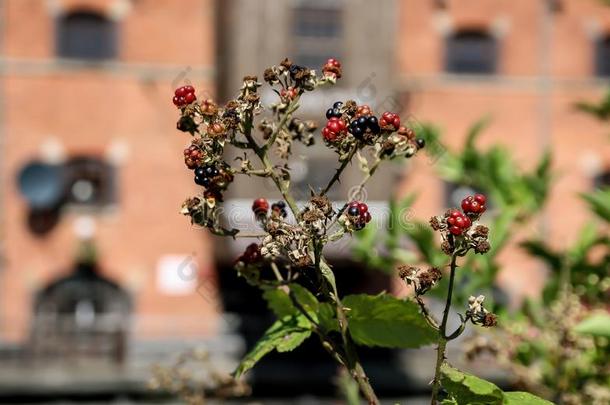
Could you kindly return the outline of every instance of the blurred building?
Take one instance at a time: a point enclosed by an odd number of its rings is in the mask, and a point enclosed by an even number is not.
[[[198,191],[182,162],[181,152],[188,139],[174,130],[177,113],[171,102],[172,90],[187,81],[197,87],[199,99],[209,96],[224,100],[232,96],[244,74],[261,74],[264,68],[288,56],[300,64],[318,67],[329,57],[340,57],[345,68],[344,78],[334,89],[303,98],[303,115],[321,120],[323,111],[336,100],[354,98],[378,111],[390,110],[416,121],[433,121],[446,130],[444,140],[451,148],[461,145],[470,124],[488,114],[493,121],[481,140],[482,146],[499,142],[511,148],[522,165],[529,168],[547,146],[553,149],[559,177],[547,211],[545,233],[560,246],[569,242],[571,229],[586,219],[586,211],[575,193],[590,190],[609,174],[610,154],[606,128],[572,109],[574,101],[600,98],[610,77],[610,9],[596,0],[353,0],[223,0],[0,0],[0,247],[0,342],[22,346],[35,329],[37,298],[61,282],[69,283],[83,271],[76,258],[80,238],[94,238],[98,254],[94,278],[131,303],[127,336],[139,342],[171,342],[217,336],[224,323],[216,266],[224,277],[238,249],[212,241],[205,231],[195,229],[177,212],[183,198]],[[429,149],[427,157],[420,157],[405,167],[391,167],[367,188],[369,200],[386,200],[392,192],[421,191],[414,213],[419,219],[427,217],[454,203],[448,186],[437,179],[434,163],[442,150]],[[334,156],[319,143],[308,160],[295,159],[295,184],[305,195],[309,184],[322,185],[335,169]],[[508,291],[534,293],[543,280],[543,270],[519,260],[511,260],[507,270],[524,265],[532,271],[504,278]],[[230,195],[237,206],[258,195],[264,184],[241,182]],[[80,299],[70,304],[68,314],[89,323],[98,306]],[[37,194],[40,178],[57,185],[41,197],[43,204],[32,204],[21,191]],[[344,200],[359,177],[354,169],[332,197]],[[376,280],[373,287],[384,288],[388,280]],[[568,208],[573,215],[561,215]]]
[[[169,96],[177,85],[187,80],[202,90],[215,91],[214,2],[195,0],[176,2],[113,0],[8,0],[0,2],[1,84],[2,261],[0,301],[0,334],[2,341],[25,342],[32,327],[34,297],[54,283],[73,274],[80,237],[94,238],[99,255],[98,276],[118,286],[134,304],[130,325],[131,335],[138,339],[184,339],[216,334],[218,323],[213,270],[205,233],[192,228],[178,213],[184,194],[196,191],[194,184],[184,172],[179,156],[186,140],[174,131],[176,113]],[[61,177],[47,201],[31,204],[21,191],[42,193],[36,179]]]

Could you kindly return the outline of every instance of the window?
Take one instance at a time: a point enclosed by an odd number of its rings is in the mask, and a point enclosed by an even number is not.
[[[596,189],[609,188],[610,188],[610,169],[607,170],[602,172],[595,176],[594,181],[594,186]]]
[[[497,50],[495,38],[482,31],[467,30],[455,33],[447,39],[446,50],[446,69],[448,72],[462,74],[494,74],[496,67],[496,56]]]
[[[342,11],[338,6],[328,5],[316,5],[304,4],[293,9],[293,30],[292,34],[293,44],[293,55],[295,63],[305,66],[317,69],[321,68],[328,58],[332,57],[341,58],[343,26],[342,21]]]
[[[116,30],[115,23],[101,15],[90,12],[74,12],[61,17],[57,23],[57,38],[56,51],[59,57],[97,61],[98,60],[113,59],[116,55]]]
[[[94,157],[84,156],[71,158],[65,165],[66,187],[66,202],[70,204],[74,204],[90,206],[101,206],[111,204],[116,201],[116,192],[115,171],[114,167],[102,160]]]
[[[610,34],[600,39],[597,43],[596,50],[596,75],[602,77],[610,77]]]

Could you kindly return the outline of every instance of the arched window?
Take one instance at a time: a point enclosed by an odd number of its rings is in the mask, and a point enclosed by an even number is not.
[[[97,61],[109,59],[116,57],[116,24],[102,15],[93,12],[85,11],[78,11],[61,16],[57,23],[57,37],[56,52],[59,57]]]
[[[497,47],[495,38],[486,32],[477,30],[464,30],[456,33],[447,38],[446,47],[446,71],[453,73],[464,74],[493,74],[496,69]]]
[[[596,75],[602,77],[610,77],[610,34],[609,34],[597,41],[596,52]]]

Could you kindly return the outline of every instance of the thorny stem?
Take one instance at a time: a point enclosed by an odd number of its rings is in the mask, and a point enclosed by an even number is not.
[[[363,178],[358,186],[357,190],[356,195],[360,193],[368,181],[377,169],[381,162],[380,158],[369,170],[369,172]],[[338,220],[349,204],[349,201],[343,205],[339,210],[336,215],[334,220],[330,224],[328,227],[330,230]]]
[[[266,152],[268,147],[275,139],[281,128],[286,124],[287,118],[292,113],[291,106],[294,104],[290,104],[288,111],[283,117],[278,126],[270,138],[268,143],[264,147],[260,147],[252,136],[253,118],[251,113],[247,114],[247,119],[244,128],[244,134],[252,149],[258,157],[261,162],[264,166],[264,170],[269,173],[269,176],[275,184],[294,215],[296,217],[298,213],[298,208],[294,199],[290,194],[286,186],[274,171],[271,162],[268,157]]]
[[[339,347],[320,330],[319,326],[316,322],[312,322],[316,332],[320,337],[324,347],[338,363],[346,367],[352,377],[357,382],[362,393],[370,405],[378,405],[379,401],[359,360],[354,343],[349,332],[347,318],[335,287],[331,285],[331,289],[325,288],[330,300],[335,303],[340,332],[342,337],[343,348]],[[244,134],[251,148],[256,154],[271,178],[287,203],[296,218],[298,216],[298,208],[295,201],[289,192],[286,184],[274,171],[266,151],[272,146],[280,132],[286,124],[292,113],[297,108],[298,97],[291,102],[282,118],[267,142],[263,147],[259,146],[252,136],[253,118],[252,113],[248,114],[244,127]],[[318,274],[322,273],[321,264],[324,259],[321,252],[322,247],[319,241],[314,240],[315,267]],[[324,193],[334,184],[357,150],[356,147],[343,164],[339,171],[334,176]],[[379,159],[371,168],[359,186],[360,190],[372,175],[380,163]],[[291,299],[294,305],[308,318],[312,318],[291,293]],[[281,278],[278,270],[276,277]],[[330,283],[322,277],[326,284]],[[339,353],[342,348],[344,353]],[[276,272],[277,266],[273,271]]]
[[[341,165],[336,171],[334,175],[331,179],[328,184],[325,188],[321,193],[321,195],[325,195],[340,178],[341,175],[344,170],[351,161],[353,157],[358,149],[358,145],[354,145],[354,146],[348,155],[344,160]]]
[[[420,307],[422,313],[425,319],[426,319],[430,326],[437,330],[439,329],[439,327],[437,321],[433,318],[422,299],[419,295],[415,296],[416,301]]]
[[[451,305],[454,284],[455,274],[457,267],[457,262],[458,252],[454,252],[451,257],[450,270],[450,275],[446,301],[445,307],[443,312],[443,316],[439,330],[436,365],[432,391],[431,405],[438,405],[438,396],[440,391],[441,373],[441,367],[445,359],[446,346],[449,339],[447,336],[446,331],[447,323]]]

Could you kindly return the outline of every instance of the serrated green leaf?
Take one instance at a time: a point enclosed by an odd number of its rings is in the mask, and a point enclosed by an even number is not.
[[[553,403],[547,400],[538,397],[529,393],[525,392],[504,392],[504,405],[553,405]]]
[[[578,333],[590,335],[610,338],[610,315],[606,313],[600,313],[598,314],[594,314],[580,322],[574,329]]]
[[[280,319],[286,316],[297,315],[301,313],[299,309],[295,305],[289,294],[292,293],[296,301],[312,318],[317,319],[319,308],[319,303],[315,296],[308,290],[304,287],[298,284],[293,283],[286,287],[288,289],[279,288],[267,290],[263,293],[263,297],[267,300],[268,306],[274,313]]]
[[[390,348],[417,348],[437,341],[437,332],[431,328],[419,312],[419,308],[415,303],[398,299],[385,293],[376,296],[360,294],[347,296],[343,300],[343,304],[346,309],[350,332],[356,343],[368,346],[376,346]]]
[[[503,392],[494,384],[471,374],[465,373],[453,367],[446,363],[441,366],[441,384],[456,401],[458,405],[474,404],[481,405],[486,404],[501,405],[503,402]]]
[[[250,369],[267,354],[274,350],[281,352],[291,351],[297,347],[312,334],[312,324],[303,316],[298,316],[289,316],[275,322],[265,333],[250,352],[244,357],[233,374],[235,378],[239,378]]]
[[[280,319],[286,316],[294,315],[297,313],[296,309],[293,305],[290,298],[286,292],[280,289],[268,289],[263,294],[263,298],[267,301],[267,305],[270,310]]]

